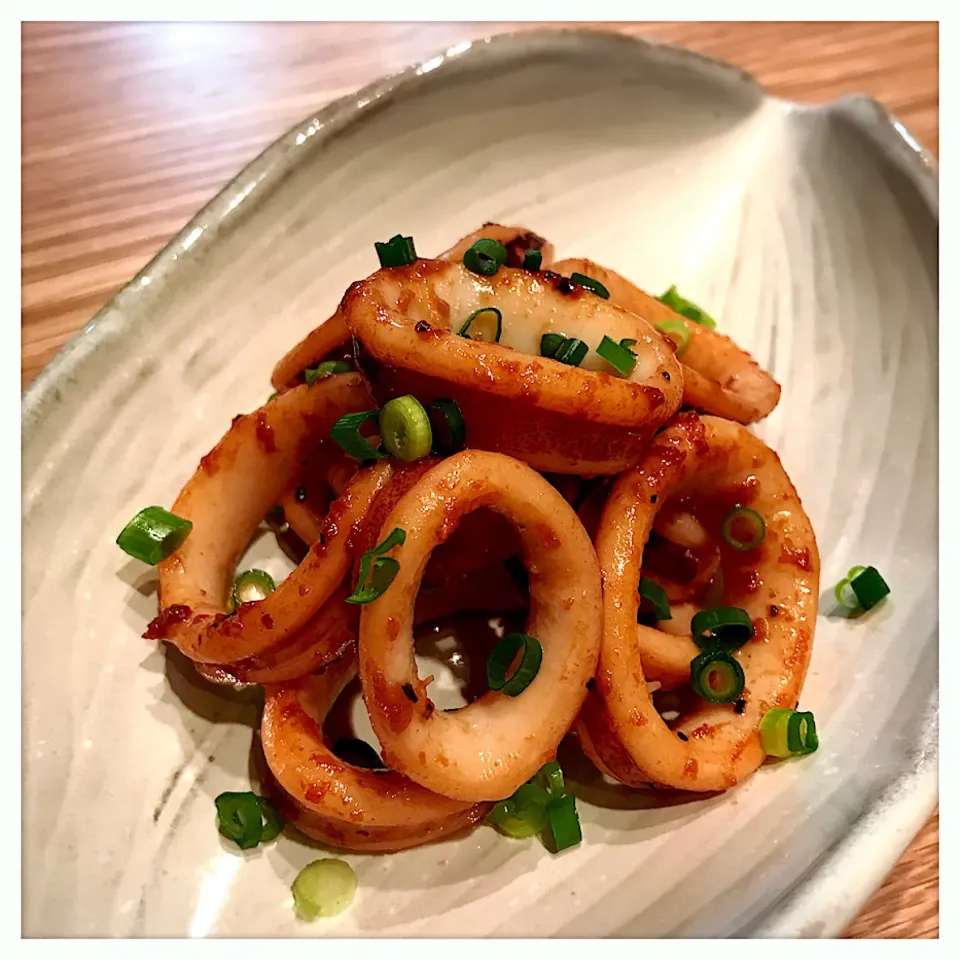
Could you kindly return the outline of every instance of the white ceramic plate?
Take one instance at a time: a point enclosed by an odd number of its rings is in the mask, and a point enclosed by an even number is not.
[[[739,71],[682,51],[617,36],[549,31],[465,44],[327,107],[266,150],[75,338],[26,393],[23,406],[24,744],[24,932],[28,935],[835,935],[859,907],[933,808],[936,796],[937,558],[937,175],[933,162],[876,103],[857,97],[812,110],[773,99]],[[403,230],[430,256],[485,220],[525,224],[555,241],[559,255],[587,255],[656,291],[675,282],[782,381],[784,399],[758,432],[779,452],[818,530],[825,590],[854,563],[875,563],[893,586],[889,602],[858,622],[834,616],[824,601],[803,705],[816,712],[823,746],[812,758],[762,770],[729,794],[668,804],[582,779],[584,845],[554,860],[535,841],[509,842],[485,827],[464,839],[392,856],[350,856],[361,881],[355,905],[339,919],[306,926],[293,919],[288,884],[317,851],[291,837],[246,856],[226,848],[214,827],[213,796],[250,784],[249,756],[259,699],[213,692],[178,657],[139,636],[156,609],[154,572],[122,556],[113,538],[141,505],[168,503],[235,414],[263,402],[273,361],[332,310],[347,285],[376,267],[373,242]]]

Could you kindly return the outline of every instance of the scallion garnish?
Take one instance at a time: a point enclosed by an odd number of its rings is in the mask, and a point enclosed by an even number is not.
[[[653,616],[658,620],[667,620],[672,619],[670,604],[665,591],[654,580],[647,578],[643,578],[639,581],[638,592],[640,597],[648,601],[652,609]],[[638,621],[642,613],[638,608]]]
[[[543,788],[533,783],[525,783],[512,796],[495,804],[487,816],[487,820],[507,836],[516,839],[526,838],[542,832],[547,825],[547,806],[551,799]]]
[[[488,238],[480,238],[464,254],[463,263],[472,272],[486,276],[493,276],[506,261],[508,254],[506,247],[498,242]]]
[[[750,614],[738,607],[715,607],[709,610],[701,610],[693,615],[690,625],[690,631],[693,635],[693,642],[702,650],[735,650],[745,644],[753,635],[753,622],[750,618]]]
[[[447,456],[464,449],[466,431],[464,418],[456,401],[448,398],[441,398],[433,401],[427,405],[426,411],[431,424],[433,440],[433,451],[440,455]]]
[[[608,290],[603,284],[596,280],[580,273],[575,272],[570,275],[571,282],[591,291],[603,299],[609,299],[610,295]]]
[[[267,799],[250,792],[225,792],[216,797],[215,802],[218,820],[218,830],[225,837],[235,842],[242,849],[250,849],[264,842],[268,842],[278,836],[283,824],[279,812]]]
[[[357,880],[355,872],[343,859],[323,858],[312,862],[302,869],[291,886],[296,914],[302,919],[309,921],[322,917],[330,917],[339,914],[352,903],[357,889]]]
[[[854,566],[850,569],[847,576],[835,586],[835,595],[839,603],[847,608],[868,610],[874,607],[890,593],[890,588],[875,567]]]
[[[360,461],[385,458],[389,455],[381,449],[376,449],[364,438],[359,434],[359,429],[364,423],[379,421],[380,411],[375,409],[369,411],[346,414],[335,423],[329,436],[347,453]]]
[[[352,371],[353,367],[348,361],[342,360],[325,361],[312,368],[306,368],[304,372],[305,382],[310,386],[314,385],[317,381],[331,375],[347,373]]]
[[[552,358],[563,343],[565,343],[567,338],[559,334],[553,333],[546,333],[541,336],[540,345],[540,354],[545,357]]]
[[[817,750],[819,743],[814,717],[810,712],[800,712],[787,708],[773,708],[764,715],[759,724],[759,731],[764,751],[768,756],[782,758],[809,754]]]
[[[526,783],[520,786],[512,796],[497,803],[487,816],[487,820],[508,836],[521,839],[541,832],[545,844],[556,853],[580,842],[581,834],[574,797],[566,792],[563,774],[558,762],[554,760],[546,764]]]
[[[159,506],[151,506],[141,510],[122,530],[116,541],[117,545],[129,555],[148,564],[155,565],[159,563],[171,554],[183,543],[193,526],[191,521],[175,515]]]
[[[613,366],[622,376],[629,377],[637,362],[637,356],[631,350],[605,335],[596,349],[597,354]]]
[[[578,367],[586,356],[589,349],[587,345],[584,341],[574,338],[566,339],[557,349],[551,358],[563,364]]]
[[[502,332],[502,313],[497,307],[483,307],[471,313],[459,331],[459,335],[465,338],[481,342],[499,342]]]
[[[512,697],[517,696],[525,690],[537,675],[542,661],[542,646],[537,640],[521,632],[512,632],[505,635],[494,648],[487,661],[487,676],[489,688]],[[521,662],[508,678],[507,673],[517,654],[522,651]]]
[[[231,609],[235,609],[244,603],[256,602],[263,599],[276,589],[276,584],[270,574],[262,570],[254,568],[240,573],[235,580],[231,597]]]
[[[663,295],[656,298],[679,314],[709,329],[715,329],[716,321],[696,305],[679,294],[675,286],[671,286]]]
[[[680,357],[686,352],[690,345],[692,336],[685,324],[680,319],[667,319],[656,324],[656,328],[672,340],[676,345],[676,356]]]
[[[360,605],[369,603],[380,597],[390,585],[399,571],[399,564],[397,560],[383,555],[395,546],[401,545],[405,542],[406,532],[400,528],[394,528],[383,542],[363,553],[360,560],[358,580],[356,587],[352,594],[346,598],[347,602]]]
[[[556,852],[578,845],[582,839],[582,834],[574,795],[566,794],[561,797],[551,800],[547,808],[548,825],[552,836],[554,848]]]
[[[709,702],[716,703],[730,703],[738,699],[743,691],[745,683],[744,673],[738,661],[727,651],[716,649],[709,649],[697,656],[691,663],[691,687],[696,694]]]
[[[521,267],[526,270],[535,271],[539,271],[542,263],[542,252],[539,250],[527,250],[524,255],[523,261]]]
[[[379,420],[379,431],[383,445],[391,455],[407,462],[411,462],[429,455],[432,442],[432,429],[427,412],[417,399],[410,394],[389,400],[380,411]]]
[[[562,796],[565,792],[565,783],[562,769],[558,761],[554,760],[543,765],[534,777],[532,782],[538,785],[552,796],[557,797]]]
[[[382,267],[396,267],[408,265],[416,261],[417,257],[412,237],[405,237],[398,234],[386,242],[375,242],[375,248]]]
[[[748,551],[756,548],[761,544],[765,536],[765,523],[763,517],[756,511],[748,507],[738,506],[728,511],[724,517],[721,526],[721,535],[725,542],[734,549],[738,551]]]

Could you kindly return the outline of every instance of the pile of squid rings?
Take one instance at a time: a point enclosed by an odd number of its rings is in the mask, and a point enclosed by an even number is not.
[[[189,535],[158,565],[160,609],[144,636],[173,643],[208,680],[264,685],[261,740],[277,804],[302,832],[326,844],[350,850],[398,851],[469,829],[555,758],[562,739],[571,734],[601,772],[623,785],[706,792],[728,789],[753,772],[767,756],[757,728],[771,710],[796,707],[809,662],[818,600],[819,560],[814,531],[776,454],[746,428],[776,407],[781,388],[753,359],[694,310],[681,311],[588,259],[555,261],[552,245],[525,228],[487,224],[435,259],[418,258],[408,237],[377,245],[384,267],[349,287],[336,312],[280,360],[272,375],[276,394],[257,411],[237,417],[182,490],[171,512],[191,524]],[[414,630],[422,623],[463,611],[523,611],[540,659],[525,668],[519,654],[501,672],[528,670],[522,690],[492,689],[459,710],[437,710],[415,660]],[[232,603],[236,566],[257,529],[275,505],[307,550],[297,568],[262,599]],[[386,455],[376,435],[378,410],[401,396],[456,420],[460,442],[433,442],[414,459]],[[356,675],[383,757],[379,768],[342,758],[328,744],[322,727],[338,696]],[[691,675],[708,633],[693,632],[698,612],[738,608],[741,640],[716,656],[742,677],[734,698],[710,695],[710,678]],[[760,523],[739,540],[726,534],[739,515]],[[626,353],[591,350],[602,338]],[[344,425],[353,426],[354,443],[340,443]],[[527,577],[514,576],[518,557]]]

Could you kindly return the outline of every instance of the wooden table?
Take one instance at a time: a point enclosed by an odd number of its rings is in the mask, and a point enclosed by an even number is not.
[[[326,101],[461,40],[534,24],[24,24],[22,40],[22,381],[25,386],[55,353],[225,182],[276,137]],[[773,94],[815,103],[853,92],[869,93],[895,112],[929,150],[938,153],[938,29],[936,24],[660,23],[616,24],[619,29],[686,46],[737,65],[754,74]],[[938,820],[935,815],[847,933],[856,937],[936,937],[938,933]]]

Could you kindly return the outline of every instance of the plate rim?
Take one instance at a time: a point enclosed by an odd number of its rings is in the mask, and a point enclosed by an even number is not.
[[[46,412],[69,397],[74,375],[112,334],[122,335],[144,318],[125,314],[127,306],[138,308],[161,296],[166,288],[222,234],[233,230],[243,219],[243,201],[255,193],[258,199],[268,196],[304,158],[303,144],[315,151],[355,122],[360,121],[435,74],[427,83],[437,83],[454,65],[498,57],[509,58],[534,51],[575,54],[578,47],[618,47],[632,57],[655,58],[701,72],[715,73],[717,82],[752,86],[761,98],[807,114],[840,115],[852,123],[905,174],[939,224],[939,164],[894,114],[870,96],[855,93],[821,104],[802,104],[772,96],[752,75],[735,66],[686,48],[618,31],[575,28],[538,28],[498,33],[463,42],[378,79],[315,110],[267,146],[234,176],[53,356],[21,395],[21,445],[26,453]],[[834,937],[842,931],[881,884],[938,803],[938,682],[930,694],[918,737],[903,768],[862,812],[844,836],[818,859],[807,873],[737,936],[752,937]],[[888,847],[870,858],[871,870],[857,870],[867,844],[881,835],[891,839]]]

